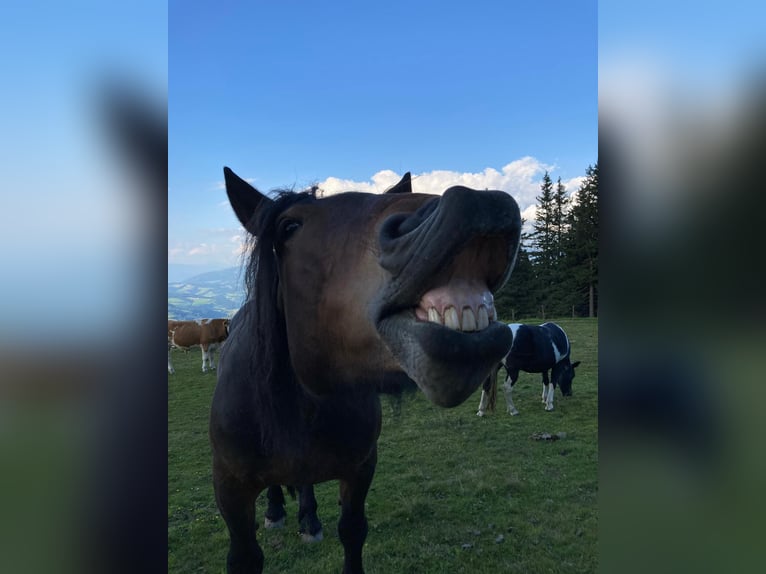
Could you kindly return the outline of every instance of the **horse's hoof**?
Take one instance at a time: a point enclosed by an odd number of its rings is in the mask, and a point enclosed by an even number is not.
[[[310,533],[304,532],[299,533],[302,541],[306,543],[313,543],[320,542],[323,538],[323,531],[319,530],[315,535],[311,535]]]
[[[477,416],[482,417],[484,416],[484,412],[480,410],[480,411],[476,412]]]
[[[555,409],[551,406],[546,406],[544,410],[549,412],[554,410]]]
[[[515,416],[519,414],[519,411],[516,409],[514,409],[510,410],[509,408],[508,412],[511,416]]]
[[[264,523],[264,527],[268,529],[276,529],[284,527],[285,523],[285,516],[280,519],[275,521],[270,520],[269,518],[265,518]]]

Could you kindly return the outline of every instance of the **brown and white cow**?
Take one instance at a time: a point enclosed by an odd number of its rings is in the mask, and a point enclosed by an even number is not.
[[[175,372],[172,365],[170,352],[172,347],[188,351],[191,347],[198,346],[202,348],[202,371],[215,370],[214,354],[215,350],[228,337],[229,319],[216,319],[202,319],[194,321],[182,321],[168,320],[168,371],[171,375]]]

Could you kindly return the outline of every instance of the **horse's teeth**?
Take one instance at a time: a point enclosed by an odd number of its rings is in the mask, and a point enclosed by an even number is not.
[[[477,329],[482,330],[488,327],[489,323],[489,319],[488,312],[486,307],[482,305],[479,307],[477,321]]]
[[[444,326],[454,330],[460,330],[460,320],[457,311],[454,307],[451,306],[444,310]]]
[[[495,311],[493,306],[487,307],[480,305],[478,312],[474,312],[473,308],[465,305],[462,309],[462,318],[455,306],[450,306],[443,310],[443,316],[439,312],[436,307],[429,307],[427,313],[427,320],[432,323],[442,325],[454,330],[466,332],[470,332],[481,331],[489,326],[490,321],[494,319]]]
[[[464,307],[462,314],[462,330],[468,332],[477,330],[477,324],[476,317],[471,307]]]

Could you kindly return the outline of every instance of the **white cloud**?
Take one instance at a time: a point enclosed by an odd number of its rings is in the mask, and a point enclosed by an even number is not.
[[[168,262],[175,264],[219,265],[223,267],[238,265],[241,261],[240,257],[245,239],[243,230],[232,228],[221,228],[199,229],[195,238],[184,240],[178,240],[168,239],[173,244],[168,246]]]
[[[441,170],[412,174],[413,192],[441,195],[448,188],[455,185],[461,185],[475,189],[495,189],[507,192],[518,202],[522,215],[527,221],[524,231],[531,231],[531,225],[536,216],[536,198],[540,193],[540,186],[543,175],[547,169],[556,185],[555,165],[544,163],[530,156],[525,156],[499,168],[487,167],[479,172],[461,172]],[[168,250],[169,261],[173,263],[214,263],[227,266],[240,264],[246,234],[239,228],[201,229],[193,240],[185,242],[177,241]],[[357,191],[373,193],[382,193],[399,181],[403,175],[387,169],[379,171],[366,181],[358,181],[330,176],[318,184],[325,196],[347,191]],[[562,181],[568,193],[572,195],[579,187],[585,176],[578,176]],[[223,201],[218,205],[228,207],[228,201]],[[220,189],[225,186],[220,182]]]
[[[211,246],[207,244],[203,243],[190,249],[187,253],[189,256],[204,255],[208,255],[215,251],[215,246]]]
[[[534,232],[534,227],[533,227],[536,217],[537,208],[536,205],[530,205],[525,209],[521,211],[521,216],[524,221],[522,228],[522,234],[530,234]]]
[[[562,182],[566,188],[568,195],[575,195],[577,191],[586,179],[584,175],[582,176],[578,176]]]
[[[475,189],[493,189],[505,191],[514,197],[523,212],[527,212],[530,205],[534,205],[539,194],[541,177],[547,169],[550,173],[554,169],[554,165],[546,164],[530,156],[526,156],[507,164],[499,170],[489,166],[482,171],[474,173],[470,172],[464,173],[447,170],[438,170],[412,175],[413,192],[441,195],[448,188],[455,185],[461,185]],[[369,181],[358,181],[330,177],[318,184],[326,196],[349,190],[376,193],[382,193],[400,180],[403,174],[398,174],[390,170],[383,170],[374,174]],[[574,182],[582,178],[573,178],[564,183],[570,192],[577,188]]]

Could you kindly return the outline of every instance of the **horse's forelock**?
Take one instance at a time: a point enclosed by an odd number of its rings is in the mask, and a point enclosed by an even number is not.
[[[277,196],[266,206],[254,215],[252,228],[257,229],[259,234],[248,233],[245,252],[247,258],[245,279],[247,291],[247,300],[255,297],[260,283],[276,278],[277,270],[275,265],[276,261],[273,253],[276,221],[280,214],[293,205],[307,201],[313,201],[316,197],[316,188],[312,188],[303,192],[294,192],[290,190],[282,190],[277,192]]]

